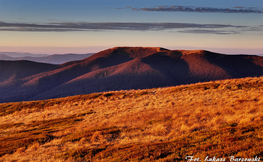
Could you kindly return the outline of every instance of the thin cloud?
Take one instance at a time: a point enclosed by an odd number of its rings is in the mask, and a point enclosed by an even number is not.
[[[90,31],[113,30],[124,30],[147,31],[157,31],[171,29],[189,29],[187,28],[196,29],[209,29],[232,28],[243,28],[247,26],[239,26],[220,24],[207,24],[185,23],[118,23],[114,22],[94,23],[89,23],[85,22],[73,23],[67,22],[69,23],[53,23],[43,24],[21,23],[12,23],[0,22],[0,31],[25,31],[48,32],[57,32],[62,31],[60,32],[73,31]]]
[[[257,32],[258,31],[263,31],[263,25],[258,25],[260,26],[254,26],[243,28],[242,31],[253,31]]]
[[[136,8],[126,7],[131,9],[134,11],[153,11],[170,12],[196,12],[203,13],[207,12],[212,13],[254,13],[261,14],[263,13],[263,9],[261,8],[255,8],[251,7],[247,8],[245,7],[237,6],[233,8],[224,8],[206,7],[205,7],[187,6],[158,6],[160,7],[148,8]]]
[[[180,31],[178,32],[184,33],[199,34],[214,34],[225,35],[233,34],[237,34],[241,33],[237,31],[232,31],[216,30],[211,30],[199,29],[196,29],[192,30],[186,30]]]

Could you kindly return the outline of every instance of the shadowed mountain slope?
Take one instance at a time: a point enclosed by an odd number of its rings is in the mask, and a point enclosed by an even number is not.
[[[30,61],[0,61],[0,83],[13,80],[20,79],[36,74],[52,69],[56,68],[57,66],[55,65],[43,63],[38,63]]]
[[[117,47],[100,52],[80,61],[74,61],[62,64],[57,67],[53,70],[43,72],[16,80],[15,84],[11,86],[0,86],[0,90],[5,88],[5,95],[0,97],[0,102],[27,100],[32,100],[62,97],[73,95],[90,93],[95,92],[108,91],[126,89],[139,89],[170,86],[223,79],[263,76],[263,58],[258,56],[244,55],[229,55],[219,54],[201,50],[195,51],[175,50],[173,51],[162,48],[140,47]],[[17,93],[12,93],[14,89]]]

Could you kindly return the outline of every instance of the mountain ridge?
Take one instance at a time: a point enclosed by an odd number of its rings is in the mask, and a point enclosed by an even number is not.
[[[100,52],[82,60],[73,61],[58,65],[52,69],[19,79],[8,80],[16,85],[11,87],[5,87],[0,85],[0,89],[16,90],[15,95],[11,92],[5,93],[5,97],[0,97],[0,102],[28,100],[35,100],[62,97],[97,92],[117,90],[142,89],[149,88],[164,87],[185,84],[226,79],[260,76],[263,76],[263,57],[246,55],[227,55],[201,50],[170,50],[158,47],[157,48],[147,47],[115,47]]]

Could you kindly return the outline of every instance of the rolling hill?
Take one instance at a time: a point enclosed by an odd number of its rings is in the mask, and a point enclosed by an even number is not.
[[[177,50],[170,50],[162,48],[140,47],[117,47],[102,51],[87,58],[82,60],[69,62],[59,65],[53,69],[43,72],[17,79],[3,78],[0,84],[0,102],[4,102],[28,100],[35,100],[71,96],[73,95],[107,91],[118,90],[140,89],[171,86],[217,80],[259,76],[263,76],[263,57],[247,55],[225,55],[202,50],[195,51]],[[7,69],[13,66],[6,66],[6,71]]]
[[[247,161],[254,161],[263,157],[263,77],[249,78],[235,79],[216,81],[171,87],[124,91],[115,91],[73,96],[64,98],[35,101],[7,103],[0,104],[0,161],[6,162],[15,161],[21,162],[26,161],[68,161],[72,162],[95,161],[184,161],[187,156],[193,156],[203,162],[207,158],[226,159],[222,161],[239,161],[239,158],[247,158]]]

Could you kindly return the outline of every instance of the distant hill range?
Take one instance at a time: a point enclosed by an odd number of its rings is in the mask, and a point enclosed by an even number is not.
[[[259,76],[263,76],[263,57],[250,55],[230,55],[220,54],[202,50],[193,51],[181,50],[170,50],[162,48],[126,47],[117,47],[102,51],[85,59],[77,61],[73,61],[58,65],[55,65],[25,61],[0,61],[0,102],[6,102],[28,100],[35,100],[62,97],[95,92],[118,90],[139,89],[171,86],[201,82],[234,78],[238,78]]]
[[[4,52],[0,52],[0,60],[7,60],[11,61],[20,60],[25,60],[37,62],[43,63],[56,64],[62,64],[71,61],[80,60],[88,57],[92,55],[93,55],[93,53],[83,54],[62,54],[46,55],[42,54],[38,55],[39,54],[20,53],[13,53],[9,52],[5,53]]]
[[[0,52],[0,55],[5,55],[10,57],[14,57],[17,58],[30,56],[31,57],[39,57],[50,56],[47,54],[37,54],[29,53],[15,52]]]

